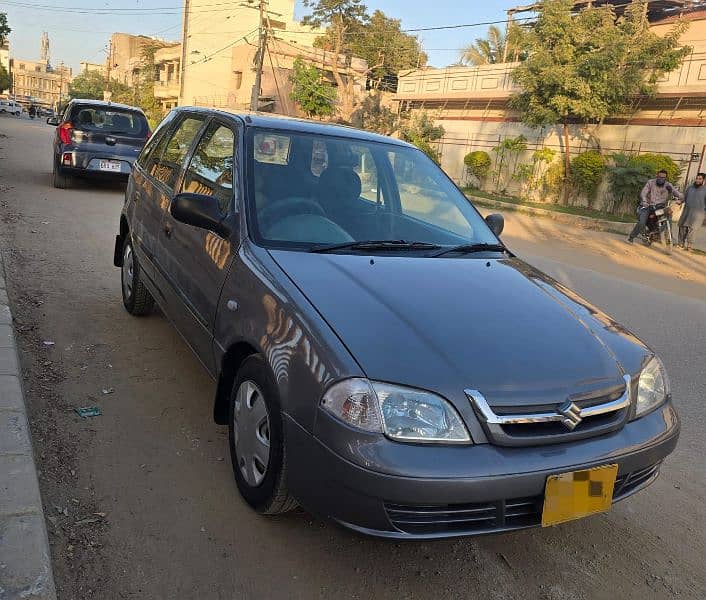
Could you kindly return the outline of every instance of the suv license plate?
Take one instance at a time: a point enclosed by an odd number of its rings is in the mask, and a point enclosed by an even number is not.
[[[611,507],[614,487],[618,469],[617,463],[584,470],[576,471],[548,477],[545,487],[545,496],[542,517],[542,526],[546,527],[594,514],[608,511]]]
[[[105,171],[116,172],[120,172],[121,168],[121,164],[119,161],[103,160],[99,160],[99,169]]]
[[[659,209],[655,211],[655,215],[660,216],[664,215],[665,213],[664,209]]]

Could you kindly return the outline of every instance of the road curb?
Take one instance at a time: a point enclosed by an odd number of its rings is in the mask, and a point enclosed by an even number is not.
[[[0,252],[0,600],[56,600],[56,595],[51,563],[51,557],[32,446],[22,383],[22,377],[6,288],[4,262]]]
[[[590,217],[565,213],[549,210],[515,204],[473,195],[468,193],[467,196],[475,204],[488,208],[496,208],[501,210],[518,212],[550,219],[560,223],[584,229],[628,235],[634,226],[634,223],[627,223],[597,219]]]

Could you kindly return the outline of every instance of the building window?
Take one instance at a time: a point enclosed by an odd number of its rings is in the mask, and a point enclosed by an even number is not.
[[[241,88],[243,75],[242,71],[235,71],[233,72],[234,76],[234,88],[235,90],[239,90]]]

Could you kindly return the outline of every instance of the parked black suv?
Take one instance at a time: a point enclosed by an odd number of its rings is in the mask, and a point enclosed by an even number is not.
[[[138,108],[125,105],[93,100],[76,99],[69,103],[60,117],[51,117],[46,120],[48,124],[57,126],[53,147],[53,187],[65,189],[70,185],[72,177],[80,177],[91,176],[127,179],[135,160],[150,134],[149,124],[143,112]]]

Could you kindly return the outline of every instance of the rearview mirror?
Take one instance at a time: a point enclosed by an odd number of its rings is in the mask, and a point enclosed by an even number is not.
[[[57,117],[50,117],[46,119],[46,123],[50,125],[57,126],[59,125],[59,121]]]
[[[212,196],[189,193],[181,193],[173,198],[170,205],[170,214],[179,222],[211,231],[224,238],[230,237],[231,229],[225,219],[226,215],[221,211],[218,199]]]
[[[491,230],[496,236],[500,236],[504,228],[504,218],[502,214],[495,213],[489,215],[485,218],[486,222]]]

